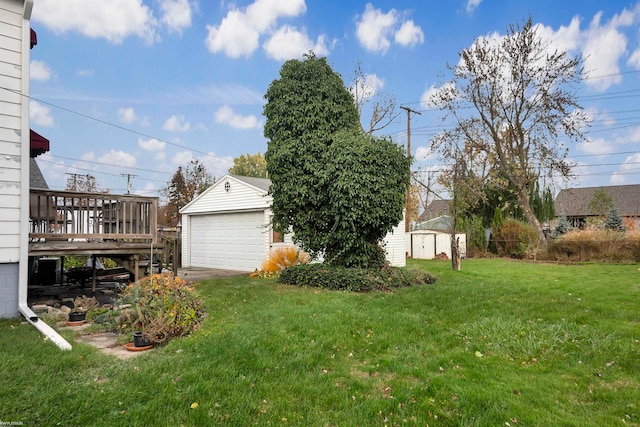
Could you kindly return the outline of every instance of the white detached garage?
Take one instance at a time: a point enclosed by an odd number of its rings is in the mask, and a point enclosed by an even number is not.
[[[284,243],[270,227],[271,211],[271,197],[266,194],[271,183],[269,179],[230,175],[226,175],[180,210],[182,217],[182,266],[190,267],[218,268],[250,272],[261,267],[262,263],[272,248],[284,245],[291,245],[291,236],[285,236]],[[404,248],[404,227],[399,227],[385,238],[388,259],[394,265],[403,267],[406,263]]]

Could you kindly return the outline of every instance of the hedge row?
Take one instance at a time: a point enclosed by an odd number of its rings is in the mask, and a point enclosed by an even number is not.
[[[429,273],[419,269],[403,269],[392,267],[374,270],[328,266],[324,264],[315,263],[298,265],[287,268],[280,273],[278,282],[288,284],[300,286],[315,287],[332,290],[341,290],[359,292],[363,292],[375,290],[387,290],[393,288],[434,283],[438,279]]]

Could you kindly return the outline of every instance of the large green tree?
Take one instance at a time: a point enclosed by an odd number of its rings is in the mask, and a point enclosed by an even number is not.
[[[267,167],[265,157],[259,152],[253,155],[248,153],[246,155],[242,154],[239,156],[234,158],[234,164],[228,171],[230,174],[253,177],[263,178],[267,178]]]
[[[293,231],[296,243],[313,255],[323,255],[326,263],[346,266],[369,267],[382,265],[384,254],[379,244],[385,234],[401,221],[405,193],[408,183],[409,162],[400,147],[389,140],[370,137],[362,131],[356,106],[341,77],[331,69],[325,58],[318,58],[313,54],[306,54],[303,60],[289,60],[281,67],[279,79],[273,81],[266,92],[264,112],[266,119],[264,133],[269,142],[265,156],[271,185],[273,220],[275,229]]]

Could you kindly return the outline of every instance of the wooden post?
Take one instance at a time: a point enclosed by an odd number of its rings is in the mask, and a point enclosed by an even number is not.
[[[92,261],[92,293],[95,294],[96,290],[96,275],[97,277],[96,268],[96,255],[92,255],[91,257]]]

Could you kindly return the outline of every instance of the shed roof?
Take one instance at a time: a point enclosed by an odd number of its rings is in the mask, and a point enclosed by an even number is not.
[[[619,186],[608,186],[562,189],[555,199],[555,210],[558,215],[575,216],[593,216],[598,215],[588,207],[593,197],[595,192],[600,189],[602,190],[613,199],[615,205],[622,216],[640,216],[640,185],[621,185]]]
[[[420,222],[415,225],[412,231],[425,230],[444,232],[449,232],[453,225],[453,220],[451,216],[443,215],[438,217],[431,219],[427,221]]]

